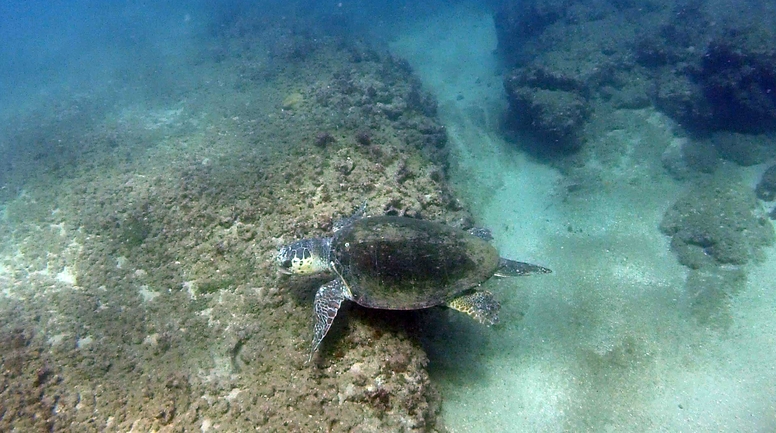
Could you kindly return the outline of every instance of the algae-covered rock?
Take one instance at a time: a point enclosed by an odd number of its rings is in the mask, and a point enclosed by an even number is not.
[[[522,68],[514,70],[504,83],[509,103],[508,119],[514,128],[525,131],[536,136],[550,149],[567,152],[577,150],[582,144],[582,131],[591,111],[586,95],[586,87],[582,81],[559,70],[547,68]]]
[[[763,132],[776,128],[776,93],[772,92],[776,84],[776,50],[774,46],[776,35],[770,30],[754,27],[744,29],[731,29],[711,41],[702,59],[702,67],[697,79],[702,84],[705,96],[712,104],[716,128],[742,132]]]
[[[754,257],[760,248],[772,244],[774,239],[774,231],[772,225],[760,211],[754,193],[749,187],[726,176],[719,176],[709,180],[701,180],[687,190],[666,212],[660,227],[663,232],[672,237],[671,246],[681,263],[695,270],[708,265],[727,264],[743,265]]]
[[[394,207],[405,213],[444,222],[467,218],[444,180],[445,133],[436,116],[433,103],[404,63],[386,54],[363,56],[356,62],[347,42],[323,37],[315,45],[297,45],[285,29],[254,26],[244,16],[219,41],[226,47],[216,64],[201,65],[207,78],[216,74],[226,85],[186,93],[198,107],[207,107],[207,117],[181,109],[179,129],[158,126],[161,139],[149,140],[147,115],[124,118],[119,127],[103,127],[101,118],[78,122],[67,117],[72,135],[60,136],[63,155],[76,155],[66,176],[29,144],[62,130],[45,110],[35,122],[45,134],[17,131],[11,140],[0,130],[0,143],[17,142],[12,162],[17,172],[0,194],[6,220],[0,227],[0,284],[7,294],[0,303],[0,367],[0,431],[340,431],[435,431],[440,399],[425,368],[429,360],[404,316],[385,314],[396,326],[385,325],[379,315],[362,312],[332,334],[316,363],[306,363],[310,343],[313,284],[289,289],[278,284],[274,262],[281,241],[330,231],[332,222],[365,198],[379,210]],[[270,70],[244,59],[267,51],[284,67]],[[358,144],[354,138],[359,131],[369,131],[369,144]],[[85,143],[101,144],[84,152]]]
[[[304,98],[302,94],[298,92],[294,92],[285,97],[282,103],[282,108],[285,110],[292,110],[297,109],[301,106],[304,101]]]
[[[693,140],[685,138],[674,139],[662,154],[661,159],[663,165],[666,169],[675,179],[680,180],[688,179],[701,173],[711,174],[715,172],[720,165],[721,160],[718,150],[707,141],[701,140]]]
[[[776,155],[776,148],[774,139],[765,134],[748,134],[724,131],[711,134],[709,141],[717,150],[722,157],[743,166],[749,166],[759,164],[764,162]]]
[[[757,197],[766,201],[773,201],[776,197],[776,165],[772,165],[766,170],[756,188]]]
[[[582,140],[581,134],[584,123],[589,113],[586,103],[579,95],[568,91],[525,88],[516,89],[510,93],[510,102],[515,112],[521,113],[523,119],[520,123],[525,129],[539,137],[549,146],[557,150],[572,151],[579,148]]]
[[[655,106],[677,121],[685,128],[693,130],[701,130],[710,129],[713,122],[713,111],[708,101],[704,98],[701,86],[692,80],[690,76],[684,71],[663,70],[655,74],[653,96]]]

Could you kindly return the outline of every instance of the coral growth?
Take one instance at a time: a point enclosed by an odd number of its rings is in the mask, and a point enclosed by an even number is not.
[[[320,235],[356,204],[369,198],[370,212],[379,213],[388,202],[407,213],[441,221],[470,220],[444,183],[445,132],[436,118],[435,106],[404,61],[331,37],[309,40],[278,26],[292,25],[280,19],[259,27],[240,18],[222,36],[216,62],[197,65],[205,77],[217,76],[225,85],[188,93],[175,121],[159,122],[142,110],[113,124],[72,122],[59,145],[68,162],[42,154],[35,141],[64,125],[54,122],[42,132],[15,130],[14,164],[22,169],[3,180],[25,186],[25,194],[4,195],[4,224],[0,225],[0,280],[5,298],[0,303],[0,343],[3,347],[0,430],[39,431],[206,431],[218,428],[225,431],[435,431],[440,399],[425,370],[427,359],[415,337],[371,312],[355,312],[347,327],[335,329],[314,361],[308,364],[314,281],[292,286],[278,280],[273,262],[279,244],[296,238]],[[359,131],[369,131],[369,145],[357,144]]]

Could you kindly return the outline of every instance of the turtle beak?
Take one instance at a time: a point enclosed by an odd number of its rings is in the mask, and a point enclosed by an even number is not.
[[[293,257],[292,251],[289,246],[283,246],[278,253],[277,258],[277,267],[278,275],[291,275],[293,272],[290,270],[292,263],[291,257]]]

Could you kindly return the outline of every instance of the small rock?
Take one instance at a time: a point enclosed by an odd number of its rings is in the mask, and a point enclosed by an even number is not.
[[[756,193],[758,198],[765,201],[773,201],[776,197],[776,165],[773,165],[764,172],[760,181],[756,187]]]

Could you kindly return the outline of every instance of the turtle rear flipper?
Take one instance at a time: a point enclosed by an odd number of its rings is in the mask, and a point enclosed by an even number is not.
[[[468,314],[480,323],[490,326],[498,323],[499,318],[498,316],[500,305],[491,292],[485,291],[474,291],[454,298],[445,304],[450,308]]]
[[[309,361],[312,360],[312,357],[319,347],[323,339],[329,330],[334,320],[342,302],[347,298],[347,290],[346,286],[340,277],[320,287],[315,296],[314,305],[315,320],[313,341]]]
[[[537,274],[552,273],[550,269],[537,265],[512,260],[503,258],[500,258],[498,267],[493,276],[502,277],[506,277],[521,276],[533,274]]]

